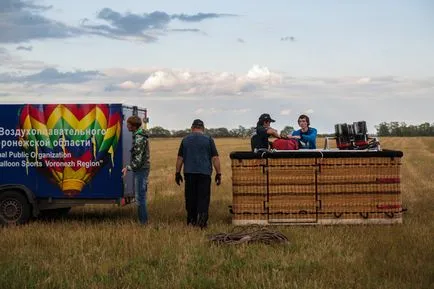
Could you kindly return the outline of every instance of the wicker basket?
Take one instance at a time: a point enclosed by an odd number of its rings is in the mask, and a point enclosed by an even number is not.
[[[402,223],[402,208],[400,186],[400,172],[402,152],[392,151],[367,152],[315,151],[309,152],[303,151],[266,153],[261,155],[245,152],[235,152],[231,154],[232,164],[233,198],[232,210],[233,216],[233,223],[237,225],[254,223],[267,224],[275,223],[288,224],[329,224],[350,223],[354,224],[373,223]]]
[[[245,224],[251,224],[255,223],[259,224],[263,224],[267,223],[267,214],[265,206],[267,199],[267,179],[264,170],[268,161],[264,159],[246,159],[244,160],[232,160],[233,199],[232,208],[234,223]]]

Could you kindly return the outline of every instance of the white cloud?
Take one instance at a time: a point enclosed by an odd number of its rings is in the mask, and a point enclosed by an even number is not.
[[[356,81],[356,83],[361,84],[366,84],[371,82],[371,78],[367,77],[363,77],[365,78],[361,78]]]
[[[291,109],[287,109],[280,111],[280,115],[290,115],[291,111]]]
[[[151,91],[161,89],[169,89],[174,86],[181,83],[178,77],[182,75],[171,72],[159,71],[155,71],[157,72],[152,73],[146,81],[142,84],[141,88],[146,91]]]
[[[307,114],[313,114],[314,112],[314,110],[312,109],[308,109],[304,112]]]
[[[267,67],[263,67],[255,64],[245,75],[239,75],[229,72],[223,72],[219,73],[213,72],[195,72],[184,70],[178,70],[162,69],[152,72],[143,83],[140,88],[146,92],[157,93],[163,91],[170,91],[185,95],[220,95],[224,94],[231,95],[241,94],[247,92],[265,90],[282,83],[282,75],[271,72]],[[134,85],[132,88],[136,88]]]
[[[122,83],[119,86],[120,88],[125,89],[136,89],[140,87],[140,85],[141,84],[130,81],[126,81]]]
[[[248,72],[247,75],[247,79],[255,81],[269,82],[267,83],[272,84],[277,84],[281,83],[281,76],[275,73],[271,73],[269,69],[267,67],[263,67],[258,65],[254,65]]]

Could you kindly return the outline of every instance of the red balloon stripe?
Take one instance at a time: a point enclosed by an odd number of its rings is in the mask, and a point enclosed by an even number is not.
[[[22,109],[20,115],[20,116],[19,120],[20,124],[21,129],[24,125],[24,123],[26,119],[29,115],[29,105],[25,105]]]
[[[121,117],[119,113],[114,113],[109,116],[108,122],[107,129],[111,128],[111,127],[116,125],[120,123],[121,119]]]
[[[105,104],[97,104],[96,107],[100,109],[103,113],[106,119],[108,119],[109,115],[109,105]]]
[[[43,105],[30,105],[29,110],[29,115],[34,119],[40,122],[45,124],[45,120],[44,109]]]
[[[52,113],[59,105],[57,104],[46,104],[43,106],[43,110],[45,115],[45,119],[48,120],[48,119]]]
[[[78,120],[80,120],[86,116],[95,106],[95,104],[64,104],[64,107],[68,108],[74,115]]]

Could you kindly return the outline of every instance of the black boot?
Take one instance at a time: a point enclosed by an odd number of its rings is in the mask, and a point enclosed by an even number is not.
[[[208,214],[209,213],[199,213],[198,216],[198,220],[197,225],[202,229],[203,229],[207,228]]]
[[[196,226],[197,224],[197,218],[190,216],[188,216],[187,219],[187,225]]]

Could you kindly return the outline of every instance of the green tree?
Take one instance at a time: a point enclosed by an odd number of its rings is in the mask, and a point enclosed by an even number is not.
[[[171,131],[171,135],[174,137],[184,137],[189,134],[191,130],[189,129],[185,129],[183,130],[173,130]]]
[[[398,137],[407,136],[434,136],[434,125],[427,122],[417,125],[408,125],[404,122],[399,122],[395,121],[389,123],[383,122],[376,126],[378,136],[400,136]]]
[[[157,127],[153,127],[148,130],[148,133],[150,137],[169,137],[171,136],[171,132],[169,130],[165,129],[164,128],[160,126],[155,126]]]
[[[377,131],[377,135],[380,136],[390,136],[390,132],[389,125],[385,122],[383,122],[376,126]]]
[[[427,136],[430,135],[430,124],[428,122],[424,122],[426,123],[423,123],[418,126],[419,134],[419,135],[423,136]]]

